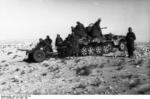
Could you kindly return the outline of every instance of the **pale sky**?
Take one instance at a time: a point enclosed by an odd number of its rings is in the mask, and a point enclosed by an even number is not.
[[[69,34],[67,33],[71,33],[71,26],[75,26],[76,25],[76,21],[80,21],[82,23],[86,26],[91,23],[95,22],[98,18],[102,18],[101,26],[107,27],[107,29],[103,30],[103,34],[105,34],[111,32],[115,34],[121,34],[126,35],[128,27],[132,27],[134,32],[137,36],[137,41],[145,41],[150,40],[150,0],[0,0],[0,41],[5,40],[9,41],[14,40],[36,40],[40,38],[40,37],[45,38],[47,34],[48,35],[54,40],[56,36],[58,33],[64,38]]]

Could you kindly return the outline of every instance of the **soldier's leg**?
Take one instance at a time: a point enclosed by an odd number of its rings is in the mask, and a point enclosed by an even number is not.
[[[134,49],[132,47],[131,52],[131,57],[135,56],[134,55],[133,51],[134,53]]]
[[[127,45],[128,56],[129,58],[131,56],[130,51],[131,53],[130,48],[130,47],[131,46]]]
[[[66,48],[66,56],[69,56],[70,58],[72,51],[71,47],[70,46],[67,50]]]
[[[134,51],[131,47],[129,50],[129,56],[131,59],[134,55],[133,51],[134,53]]]
[[[50,52],[53,52],[53,50],[51,46],[50,48]]]
[[[63,52],[62,48],[57,47],[58,55],[60,58],[63,57]]]
[[[78,58],[79,54],[79,47],[77,47],[76,55]]]
[[[132,55],[131,56],[132,52],[130,48],[129,51],[129,57],[133,56]]]

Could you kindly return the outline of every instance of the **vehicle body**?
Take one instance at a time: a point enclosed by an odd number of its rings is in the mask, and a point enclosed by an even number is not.
[[[106,35],[104,35],[102,39],[103,40],[97,41],[99,40],[93,40],[89,42],[87,42],[89,43],[85,45],[85,42],[84,44],[80,44],[80,55],[84,56],[91,55],[97,55],[110,54],[108,53],[113,52],[114,47],[115,48],[117,48],[121,51],[125,51],[126,49],[126,43],[125,36],[123,36],[113,35],[110,39],[106,38]],[[115,38],[116,36],[117,38],[117,39]]]

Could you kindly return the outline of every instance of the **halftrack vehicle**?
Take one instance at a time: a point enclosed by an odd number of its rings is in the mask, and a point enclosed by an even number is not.
[[[125,36],[123,36],[113,35],[114,36],[109,38],[107,37],[112,36],[112,34],[106,34],[103,36],[103,40],[100,41],[99,39],[94,39],[90,40],[86,39],[82,38],[84,39],[79,39],[79,52],[78,54],[79,56],[98,55],[102,56],[104,54],[110,54],[108,53],[115,51],[112,49],[116,48],[120,50],[121,51],[125,51],[126,49],[126,43]],[[67,57],[68,56],[73,56],[73,54],[69,55],[66,54],[71,50],[73,51],[76,50],[71,47],[68,47],[67,43],[65,44],[63,44],[59,52],[59,49],[58,52],[60,55],[61,56]]]
[[[57,53],[64,54],[59,56],[64,56],[64,55],[67,56],[67,55],[67,52],[70,52],[71,49],[73,53],[75,49],[73,48],[73,44],[72,44],[74,41],[74,36],[82,35],[80,34],[85,32],[83,31],[85,31],[87,35],[85,38],[85,35],[81,37],[78,37],[79,50],[78,53],[79,56],[98,55],[109,54],[109,53],[115,51],[112,49],[116,48],[120,50],[121,51],[125,51],[126,49],[126,37],[122,35],[115,35],[111,33],[102,35],[102,29],[106,29],[107,27],[100,28],[102,27],[100,27],[98,22],[96,22],[96,23],[87,27],[86,26],[86,30],[82,25],[81,29],[77,30],[75,30],[79,28],[74,28],[72,29],[72,33],[70,34],[69,35],[63,43],[62,50],[58,51],[59,52]],[[94,29],[102,36],[97,37],[93,37],[92,35],[93,33],[92,29]],[[69,46],[70,45],[72,45],[72,47],[68,47],[68,44],[64,42],[70,42]],[[71,55],[68,55],[69,56],[73,55],[74,54],[69,54]],[[68,40],[69,37],[73,37],[71,38]],[[94,28],[97,27],[99,28]]]

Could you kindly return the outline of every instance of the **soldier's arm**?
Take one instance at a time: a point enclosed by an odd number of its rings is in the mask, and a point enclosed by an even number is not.
[[[50,43],[52,43],[52,39],[50,39]]]
[[[51,47],[51,44],[50,44],[44,40],[44,43],[50,47]]]
[[[55,46],[57,46],[57,41],[58,43],[57,39],[57,37],[55,41]]]
[[[133,39],[136,40],[136,37],[134,32],[133,35]]]
[[[127,41],[129,37],[129,34],[127,32],[126,39]]]

